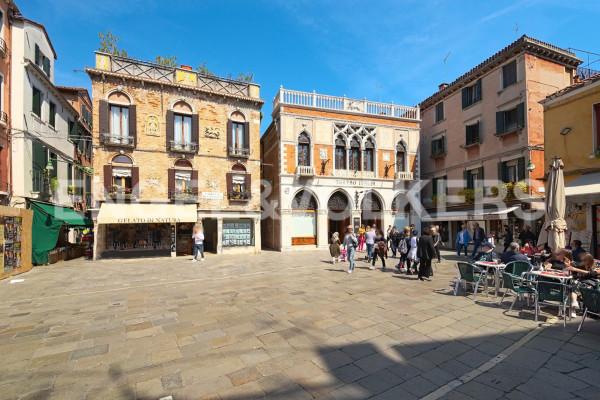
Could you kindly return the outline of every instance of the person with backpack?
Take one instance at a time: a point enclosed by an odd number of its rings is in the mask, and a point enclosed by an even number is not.
[[[395,227],[392,229],[390,241],[391,243],[392,257],[396,257],[398,250],[399,244],[400,246],[401,235],[400,231]]]
[[[410,244],[409,229],[410,228],[406,227],[401,235],[400,242],[399,240],[398,250],[400,254],[400,261],[397,266],[398,271],[401,272],[406,268],[408,269],[410,266],[410,261],[408,260],[409,244]]]
[[[355,257],[356,248],[358,245],[358,240],[354,234],[352,225],[347,226],[347,232],[344,238],[343,243],[347,253],[347,257],[349,264],[348,274],[350,274],[354,271],[355,265],[355,261],[354,257]]]
[[[378,257],[382,260],[382,271],[386,270],[385,258],[387,258],[387,246],[386,239],[381,230],[378,230],[374,241],[375,243],[373,251],[372,265],[371,265],[370,269],[373,270],[375,269],[375,263]]]

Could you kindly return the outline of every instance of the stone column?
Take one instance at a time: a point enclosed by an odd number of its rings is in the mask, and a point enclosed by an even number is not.
[[[224,218],[221,217],[217,218],[217,241],[216,250],[217,254],[222,254],[223,250],[222,238],[223,236],[223,219]]]
[[[281,210],[280,222],[281,230],[280,228],[281,238],[281,247],[282,251],[291,250],[292,246],[291,239],[291,229],[292,219],[291,210]]]
[[[317,248],[327,248],[329,243],[328,230],[328,213],[327,209],[319,209],[317,212],[317,222],[316,220],[317,228]]]
[[[254,219],[254,233],[253,231],[255,247],[254,245],[254,252],[257,253],[261,252],[262,245],[261,236],[261,220],[260,216]]]

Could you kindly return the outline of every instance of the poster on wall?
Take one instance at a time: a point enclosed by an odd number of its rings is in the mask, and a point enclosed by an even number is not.
[[[21,266],[21,244],[22,222],[22,217],[2,217],[0,220],[0,233],[2,253],[1,260],[3,272],[9,272]]]
[[[222,243],[223,247],[249,246],[253,246],[252,220],[237,220],[233,221],[223,221],[223,239]]]
[[[566,212],[566,220],[570,235],[568,237],[569,241],[580,240],[584,249],[589,250],[592,242],[592,233],[591,229],[588,229],[586,216],[587,204],[585,203],[567,203]]]

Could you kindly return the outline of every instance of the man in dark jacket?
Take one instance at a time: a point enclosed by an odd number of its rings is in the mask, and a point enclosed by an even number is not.
[[[475,258],[478,253],[480,247],[481,247],[482,243],[486,241],[486,237],[485,230],[477,223],[474,224],[473,236],[473,240],[474,244],[473,251],[471,257],[472,259],[476,259]]]
[[[503,252],[506,252],[510,246],[514,239],[513,240],[513,235],[512,230],[508,225],[504,225],[504,248]]]
[[[418,276],[419,280],[423,281],[425,277],[426,279],[433,275],[431,266],[432,260],[436,254],[433,240],[431,234],[430,227],[424,228],[421,236],[419,239],[417,246],[417,255],[419,259],[420,263],[419,267]]]
[[[500,258],[503,264],[507,264],[514,261],[520,261],[529,262],[529,259],[523,254],[519,253],[520,247],[519,243],[514,242],[509,245],[509,251],[503,253]]]

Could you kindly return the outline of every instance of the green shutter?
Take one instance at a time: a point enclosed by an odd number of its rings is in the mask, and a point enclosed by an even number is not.
[[[505,128],[504,127],[504,113],[503,111],[499,111],[497,112],[496,113],[496,134],[500,134],[504,133]]]
[[[518,127],[521,129],[525,127],[525,103],[520,103],[517,107],[517,115]]]
[[[482,79],[479,79],[476,84],[475,87],[475,101],[478,101],[482,99]]]
[[[469,104],[469,89],[471,88],[466,87],[462,89],[462,107],[463,109],[467,107]]]
[[[521,181],[526,179],[525,170],[525,159],[526,158],[522,157],[518,159],[517,164],[517,171],[518,177],[517,181]]]

